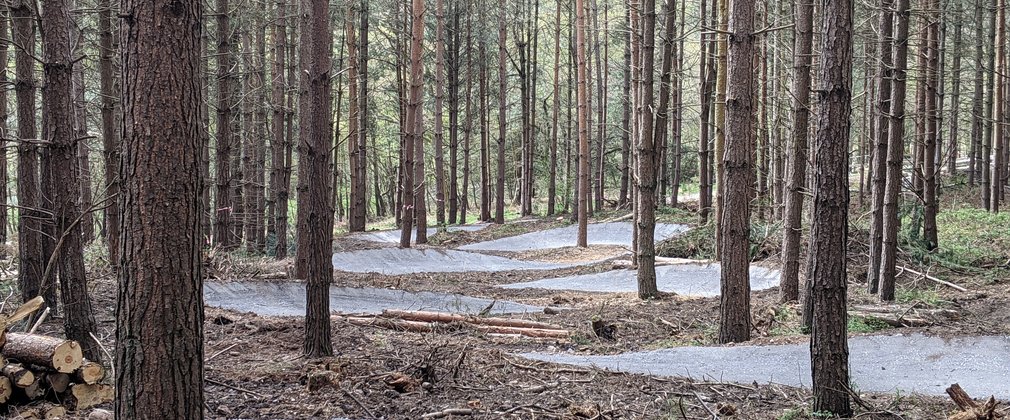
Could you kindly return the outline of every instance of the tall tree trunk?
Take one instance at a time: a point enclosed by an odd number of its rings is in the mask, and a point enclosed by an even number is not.
[[[784,302],[799,299],[799,277],[804,191],[806,183],[810,106],[810,97],[813,27],[813,4],[806,0],[797,0],[795,8],[796,18],[794,44],[793,115],[793,129],[788,148],[788,158],[789,172],[785,200],[783,238],[783,269],[780,290],[780,299]]]
[[[880,258],[883,235],[883,203],[886,178],[887,130],[879,129],[873,135],[874,144],[871,174],[872,182],[871,200],[872,206],[870,233],[870,256],[867,275],[868,292],[872,294],[877,293],[880,269]],[[877,105],[876,116],[877,126],[881,128],[886,126],[890,110],[891,84],[893,77],[892,71],[893,19],[893,6],[894,0],[881,0],[880,22],[879,53],[880,65],[878,73]]]
[[[555,215],[556,209],[557,185],[557,151],[559,135],[560,89],[559,79],[561,62],[561,12],[562,6],[561,2],[557,2],[555,14],[555,25],[553,81],[551,131],[551,137],[549,149],[548,205],[547,210],[547,216]],[[626,179],[622,178],[622,201],[626,193],[627,183]],[[625,129],[627,126],[627,119],[625,118]]]
[[[984,8],[982,0],[975,0],[974,19],[975,33],[975,51],[974,62],[975,68],[973,84],[971,140],[969,151],[969,167],[968,180],[969,186],[974,187],[981,174],[979,166],[981,159],[976,158],[982,149],[982,140],[984,132],[983,119],[984,121],[983,108],[985,71],[983,35],[985,25],[982,24],[984,17]]]
[[[937,200],[937,180],[939,168],[936,158],[940,133],[940,116],[939,103],[942,99],[939,94],[939,86],[942,82],[940,78],[940,33],[941,29],[939,0],[931,0],[929,4],[927,41],[928,62],[926,72],[926,128],[927,134],[924,149],[923,175],[924,193],[924,236],[927,250],[935,250],[938,243],[936,219],[938,209]]]
[[[232,78],[231,69],[233,65],[232,46],[232,37],[229,13],[230,8],[229,0],[217,0],[216,9],[221,12],[217,14],[217,49],[218,93],[216,151],[216,201],[214,205],[215,224],[214,243],[222,248],[230,248],[234,242],[231,233],[233,208],[231,188],[231,155],[235,136],[232,132],[232,109],[234,105],[232,95]]]
[[[444,226],[446,220],[445,213],[445,180],[443,140],[444,131],[443,122],[443,103],[445,84],[445,15],[443,0],[436,0],[436,66],[435,83],[434,138],[435,188],[436,222],[437,226]]]
[[[718,6],[718,12],[717,55],[716,77],[714,109],[715,137],[714,151],[715,155],[715,203],[716,225],[721,227],[723,223],[722,219],[724,214],[726,183],[725,177],[726,173],[724,165],[727,119],[726,115],[727,95],[728,37],[729,7],[728,0],[717,0]],[[716,229],[716,259],[722,259],[722,229]]]
[[[988,65],[984,67],[988,78],[986,85],[990,88],[986,93],[985,107],[985,127],[981,153],[982,157],[982,181],[981,190],[982,206],[988,210],[992,209],[991,187],[993,174],[992,175],[991,160],[993,143],[994,115],[994,89],[996,81],[995,74],[996,47],[994,42],[982,42],[989,44]],[[989,30],[985,40],[995,40],[996,34],[996,11],[989,12]]]
[[[364,200],[363,182],[364,174],[360,172],[358,143],[360,115],[359,104],[359,92],[358,71],[359,59],[355,25],[357,0],[348,0],[346,5],[345,22],[345,41],[347,45],[348,57],[347,77],[348,89],[348,137],[347,142],[350,182],[348,232],[357,232],[365,230],[365,219],[362,215],[365,209]]]
[[[1000,209],[1001,194],[1003,187],[1003,178],[1005,170],[1003,156],[1006,141],[1004,137],[1005,101],[1005,72],[1007,67],[1006,52],[1006,0],[998,0],[996,7],[996,22],[995,55],[997,62],[994,73],[995,80],[994,85],[993,116],[994,132],[992,142],[993,168],[991,179],[991,203],[990,210],[994,213],[998,213]]]
[[[505,157],[506,115],[507,104],[506,97],[506,62],[507,58],[506,49],[507,35],[505,22],[506,16],[505,3],[502,3],[499,12],[498,34],[499,48],[498,60],[499,64],[498,73],[499,86],[498,95],[499,99],[498,110],[498,134],[497,143],[498,147],[497,162],[496,191],[495,223],[504,224],[505,190],[505,167],[506,161]]]
[[[459,140],[460,88],[460,69],[461,60],[460,55],[461,41],[460,10],[463,5],[458,4],[450,8],[452,18],[447,41],[449,43],[447,64],[449,100],[449,148],[450,152],[449,163],[449,173],[447,198],[448,204],[448,224],[457,224],[457,215],[459,210],[458,159]]]
[[[809,260],[811,279],[810,299],[813,303],[813,318],[810,347],[815,411],[833,413],[845,418],[852,414],[847,386],[849,382],[847,332],[847,252],[849,191],[848,182],[851,87],[853,20],[853,5],[851,0],[840,0],[823,3],[820,85],[817,106],[817,132],[815,140],[815,185],[813,201],[814,210],[812,224]]]
[[[950,125],[947,152],[947,172],[952,176],[957,174],[957,164],[959,153],[960,116],[961,100],[961,78],[962,72],[961,65],[962,47],[962,30],[963,8],[961,1],[956,1],[954,5],[954,14],[951,18],[954,24],[954,33],[950,52],[952,56],[952,84]],[[944,78],[940,77],[939,83],[944,84]]]
[[[273,121],[271,168],[271,186],[273,190],[274,214],[274,228],[276,240],[274,254],[277,259],[287,258],[287,230],[288,222],[287,214],[289,194],[289,185],[284,180],[283,172],[286,164],[286,142],[285,129],[288,115],[285,109],[285,93],[288,87],[288,81],[285,76],[287,41],[286,0],[277,0],[275,25],[273,34],[274,46],[274,69],[272,91]]]
[[[72,23],[69,4],[64,0],[54,0],[43,5],[40,21],[40,31],[43,47],[43,74],[45,86],[42,97],[43,137],[51,142],[49,146],[52,164],[54,216],[56,230],[54,256],[57,266],[53,268],[52,259],[45,269],[49,272],[58,268],[60,289],[64,311],[64,330],[67,338],[79,342],[86,357],[92,360],[101,360],[101,355],[97,342],[91,337],[97,331],[88,288],[84,263],[81,225],[77,222],[81,215],[79,206],[81,182],[78,176],[78,149],[74,123],[73,67],[74,60],[70,37]]]
[[[92,178],[90,164],[90,146],[88,142],[88,122],[87,101],[85,95],[85,76],[83,66],[76,66],[73,73],[74,115],[75,126],[74,137],[77,144],[76,150],[80,184],[80,194],[79,207],[82,211],[80,223],[83,244],[90,244],[95,238],[95,225],[92,210],[94,199],[92,189]],[[81,22],[75,20],[72,24],[72,37],[79,49],[73,52],[74,57],[84,54],[79,50],[85,45],[83,33],[80,29]]]
[[[583,0],[575,0],[576,26],[576,45],[578,92],[578,129],[579,133],[578,183],[578,225],[577,246],[584,248],[588,246],[587,230],[588,222],[589,190],[590,186],[589,179],[589,128],[588,124],[589,116],[589,94],[586,82],[587,75],[586,50],[587,38],[586,34],[587,18]]]
[[[714,53],[715,47],[713,43],[713,36],[701,33],[701,52],[699,61],[700,97],[700,112],[698,157],[699,185],[699,219],[702,224],[707,224],[712,210],[712,181],[710,177],[711,169],[709,163],[711,159],[710,139],[711,127],[710,123],[712,90],[715,81],[710,75],[711,71],[708,67]],[[707,19],[708,15],[706,8],[709,4],[708,0],[702,0],[700,7],[700,17],[702,25],[711,24]]]
[[[890,115],[887,127],[888,134],[887,167],[883,213],[884,217],[883,230],[882,257],[879,292],[881,300],[888,301],[894,300],[898,235],[900,224],[898,209],[903,178],[904,138],[905,108],[910,5],[908,0],[896,0],[893,60],[894,65]],[[877,129],[882,131],[885,127],[881,126]]]
[[[473,117],[472,106],[473,80],[475,68],[473,64],[472,31],[472,14],[470,2],[465,2],[463,12],[466,17],[466,77],[464,93],[465,97],[465,109],[466,117],[464,125],[463,180],[463,193],[459,198],[459,224],[467,224],[467,214],[469,209],[471,184],[470,163],[473,124],[475,120],[480,120]],[[460,13],[457,9],[457,18]]]
[[[18,231],[18,243],[19,261],[18,284],[24,303],[43,293],[43,275],[47,261],[43,258],[41,220],[45,217],[42,209],[41,188],[39,174],[39,154],[37,145],[30,141],[19,141],[17,145],[18,163],[17,167]],[[17,101],[17,116],[18,138],[22,140],[37,139],[36,122],[36,88],[33,74],[35,62],[35,15],[32,3],[24,0],[13,3],[10,9],[12,28],[11,38],[13,44],[19,46],[15,50],[15,77],[14,88]],[[46,294],[46,305],[56,310],[56,302],[48,299]]]
[[[358,134],[357,138],[358,154],[357,158],[358,172],[360,176],[358,188],[361,194],[357,203],[362,208],[354,215],[359,219],[355,224],[365,230],[368,203],[367,186],[367,176],[368,156],[367,149],[369,129],[369,75],[368,67],[369,55],[369,23],[370,19],[369,2],[365,0],[361,0],[359,11],[360,24],[358,28],[359,32],[358,68],[359,74],[358,80],[360,84],[358,99]],[[381,200],[376,200],[377,211],[381,205]]]
[[[9,34],[9,15],[0,15],[0,38],[5,38],[0,41],[0,83],[10,86],[11,82],[8,74],[10,41]],[[8,203],[10,199],[8,187],[10,179],[9,175],[7,145],[9,141],[5,138],[0,138],[0,186],[0,203]],[[7,89],[4,89],[0,94],[0,133],[4,133],[4,137],[10,137],[8,122],[10,114],[8,103]],[[8,239],[9,216],[10,212],[6,206],[0,210],[0,243],[6,243]],[[4,257],[10,256],[3,252]]]
[[[629,187],[632,180],[631,173],[631,129],[632,120],[631,75],[632,70],[630,36],[627,38],[629,42],[625,44],[623,56],[622,112],[621,149],[620,176],[620,180],[618,204],[622,208],[628,205],[630,200],[629,193]],[[626,30],[630,30],[630,7],[625,15]]]
[[[193,30],[201,23],[202,9],[199,1],[145,1],[123,0],[121,13],[132,17],[123,23],[124,125],[123,199],[124,204],[121,267],[118,297],[115,370],[117,387],[115,409],[117,418],[202,418],[204,414],[204,372],[201,221],[203,210],[200,203],[202,179],[200,168],[203,155],[201,112],[200,62],[201,58],[200,33]],[[167,102],[178,106],[165,107]]]
[[[105,179],[104,188],[106,197],[113,197],[119,194],[120,187],[118,174],[120,157],[119,125],[117,119],[117,110],[119,94],[115,88],[114,57],[118,52],[114,45],[114,36],[112,26],[112,0],[102,0],[99,6],[98,24],[99,30],[99,61],[103,154]],[[114,265],[118,265],[120,228],[119,199],[109,200],[104,211],[105,234],[110,262]]]
[[[478,102],[480,110],[481,164],[480,209],[480,221],[487,222],[492,220],[491,211],[492,194],[491,189],[490,149],[489,94],[489,80],[487,45],[484,39],[483,29],[480,35],[481,43],[479,48],[481,65],[479,69],[480,73]]]
[[[641,70],[642,105],[645,109],[641,122],[641,127],[637,143],[638,161],[636,192],[638,218],[636,263],[638,271],[638,293],[640,298],[647,299],[658,295],[655,267],[655,222],[657,166],[659,154],[656,149],[666,125],[669,95],[669,75],[672,55],[670,29],[673,25],[673,12],[672,5],[668,3],[666,13],[667,37],[663,55],[663,73],[659,107],[655,108],[654,91],[654,71],[656,19],[655,0],[643,0],[640,16],[643,36]]]
[[[415,144],[423,142],[420,122],[418,120],[422,114],[423,65],[421,61],[423,49],[424,27],[424,15],[425,9],[424,0],[412,0],[412,14],[410,60],[410,81],[409,98],[407,103],[404,150],[404,181],[402,227],[400,243],[401,248],[409,248],[415,211],[414,202],[414,187],[415,164],[414,160]]]
[[[305,182],[300,182],[298,193],[298,245],[297,259],[304,262],[306,285],[306,305],[304,354],[309,357],[329,356],[333,354],[331,339],[329,288],[333,278],[333,268],[331,263],[333,212],[331,204],[331,177],[329,173],[333,139],[331,117],[331,77],[333,36],[330,30],[328,2],[324,0],[302,0],[300,14],[300,52],[299,57],[301,102],[299,131],[299,175]]]
[[[729,17],[729,40],[727,66],[726,121],[726,149],[720,160],[725,171],[725,186],[719,186],[725,192],[724,205],[717,208],[721,214],[719,252],[722,262],[719,343],[741,342],[749,340],[751,327],[750,309],[749,248],[750,218],[751,214],[750,203],[753,195],[754,169],[752,150],[754,142],[754,98],[755,76],[753,71],[753,61],[755,46],[754,23],[756,5],[752,2],[733,1]]]

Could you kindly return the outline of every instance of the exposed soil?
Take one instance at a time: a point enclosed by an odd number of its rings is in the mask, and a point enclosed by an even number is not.
[[[415,418],[449,409],[469,410],[474,418],[712,418],[712,413],[749,419],[809,418],[809,391],[776,385],[710,383],[618,373],[533,362],[512,355],[532,351],[563,351],[584,354],[608,354],[676,346],[715,345],[719,298],[690,298],[672,295],[644,302],[631,293],[590,293],[499,288],[495,285],[550,277],[606,271],[626,252],[621,247],[592,247],[588,250],[567,249],[507,255],[516,258],[557,262],[585,261],[608,257],[612,260],[587,266],[535,272],[449,273],[389,276],[337,272],[335,284],[345,286],[389,287],[414,291],[439,291],[563,308],[559,313],[523,315],[571,330],[571,340],[556,340],[502,337],[453,328],[431,333],[405,332],[352,324],[336,317],[333,326],[334,359],[314,360],[301,359],[302,319],[295,317],[269,317],[211,308],[206,309],[207,411],[209,418],[330,419]],[[962,316],[927,327],[873,330],[868,334],[919,333],[944,336],[1009,334],[1010,310],[1006,297],[1007,285],[944,273],[944,278],[970,288],[966,294],[905,274],[899,287],[929,292],[930,300],[919,305],[956,309]],[[798,343],[807,339],[800,331],[796,304],[779,304],[777,288],[752,294],[755,337],[749,344]],[[954,405],[943,398],[890,394],[861,394],[860,418],[938,418],[954,410]],[[220,279],[275,279],[287,277],[292,260],[246,259],[220,254],[208,260],[208,275]],[[92,268],[92,287],[101,340],[107,349],[113,349],[115,281],[106,268]],[[440,233],[432,239],[449,247],[556,226],[559,222],[554,219],[491,227],[477,232]],[[614,339],[598,338],[589,324],[596,318],[617,327]],[[850,285],[852,303],[874,303],[856,275]],[[384,245],[338,237],[335,250],[378,248]],[[51,317],[42,330],[59,333],[61,319]]]

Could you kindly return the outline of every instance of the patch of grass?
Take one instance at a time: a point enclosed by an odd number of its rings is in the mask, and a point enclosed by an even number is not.
[[[800,315],[792,306],[786,305],[779,305],[773,309],[775,326],[768,332],[773,336],[782,336],[801,335],[803,332],[799,322]]]
[[[948,302],[941,300],[938,292],[934,289],[930,289],[926,290],[913,288],[897,288],[895,291],[895,298],[898,303],[908,303],[921,302],[930,306],[942,306]]]
[[[666,206],[657,207],[656,214],[657,222],[666,223],[671,223],[688,224],[696,221],[698,217],[694,212],[688,210]]]
[[[787,410],[781,415],[776,420],[795,420],[803,418],[808,416],[806,409],[800,408],[793,408]]]
[[[909,250],[913,257],[922,261],[931,261],[948,268],[973,271],[1004,265],[1010,258],[1010,214],[1006,212],[995,214],[976,208],[957,208],[940,212],[937,217],[939,250],[931,252],[927,251],[918,232],[921,225],[921,206],[904,210],[902,240],[902,247]]]
[[[859,316],[851,316],[848,320],[848,324],[847,328],[850,333],[870,333],[891,328],[891,326],[881,321]]]

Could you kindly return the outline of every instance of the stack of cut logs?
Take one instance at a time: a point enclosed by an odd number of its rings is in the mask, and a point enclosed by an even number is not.
[[[105,369],[101,364],[84,359],[79,342],[44,335],[21,333],[0,333],[2,375],[0,375],[0,405],[7,404],[10,415],[19,418],[36,418],[43,419],[63,417],[67,412],[84,410],[113,400],[115,390],[112,386],[99,383],[105,377]]]

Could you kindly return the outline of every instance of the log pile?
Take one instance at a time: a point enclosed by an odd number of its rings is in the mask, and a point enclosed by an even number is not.
[[[7,327],[30,314],[40,307],[43,301],[31,301],[10,316],[0,315],[0,406],[6,406],[8,415],[21,419],[39,419],[60,418],[73,411],[80,411],[113,401],[114,387],[100,383],[105,376],[105,369],[101,364],[85,359],[79,342],[40,334],[7,332]]]

